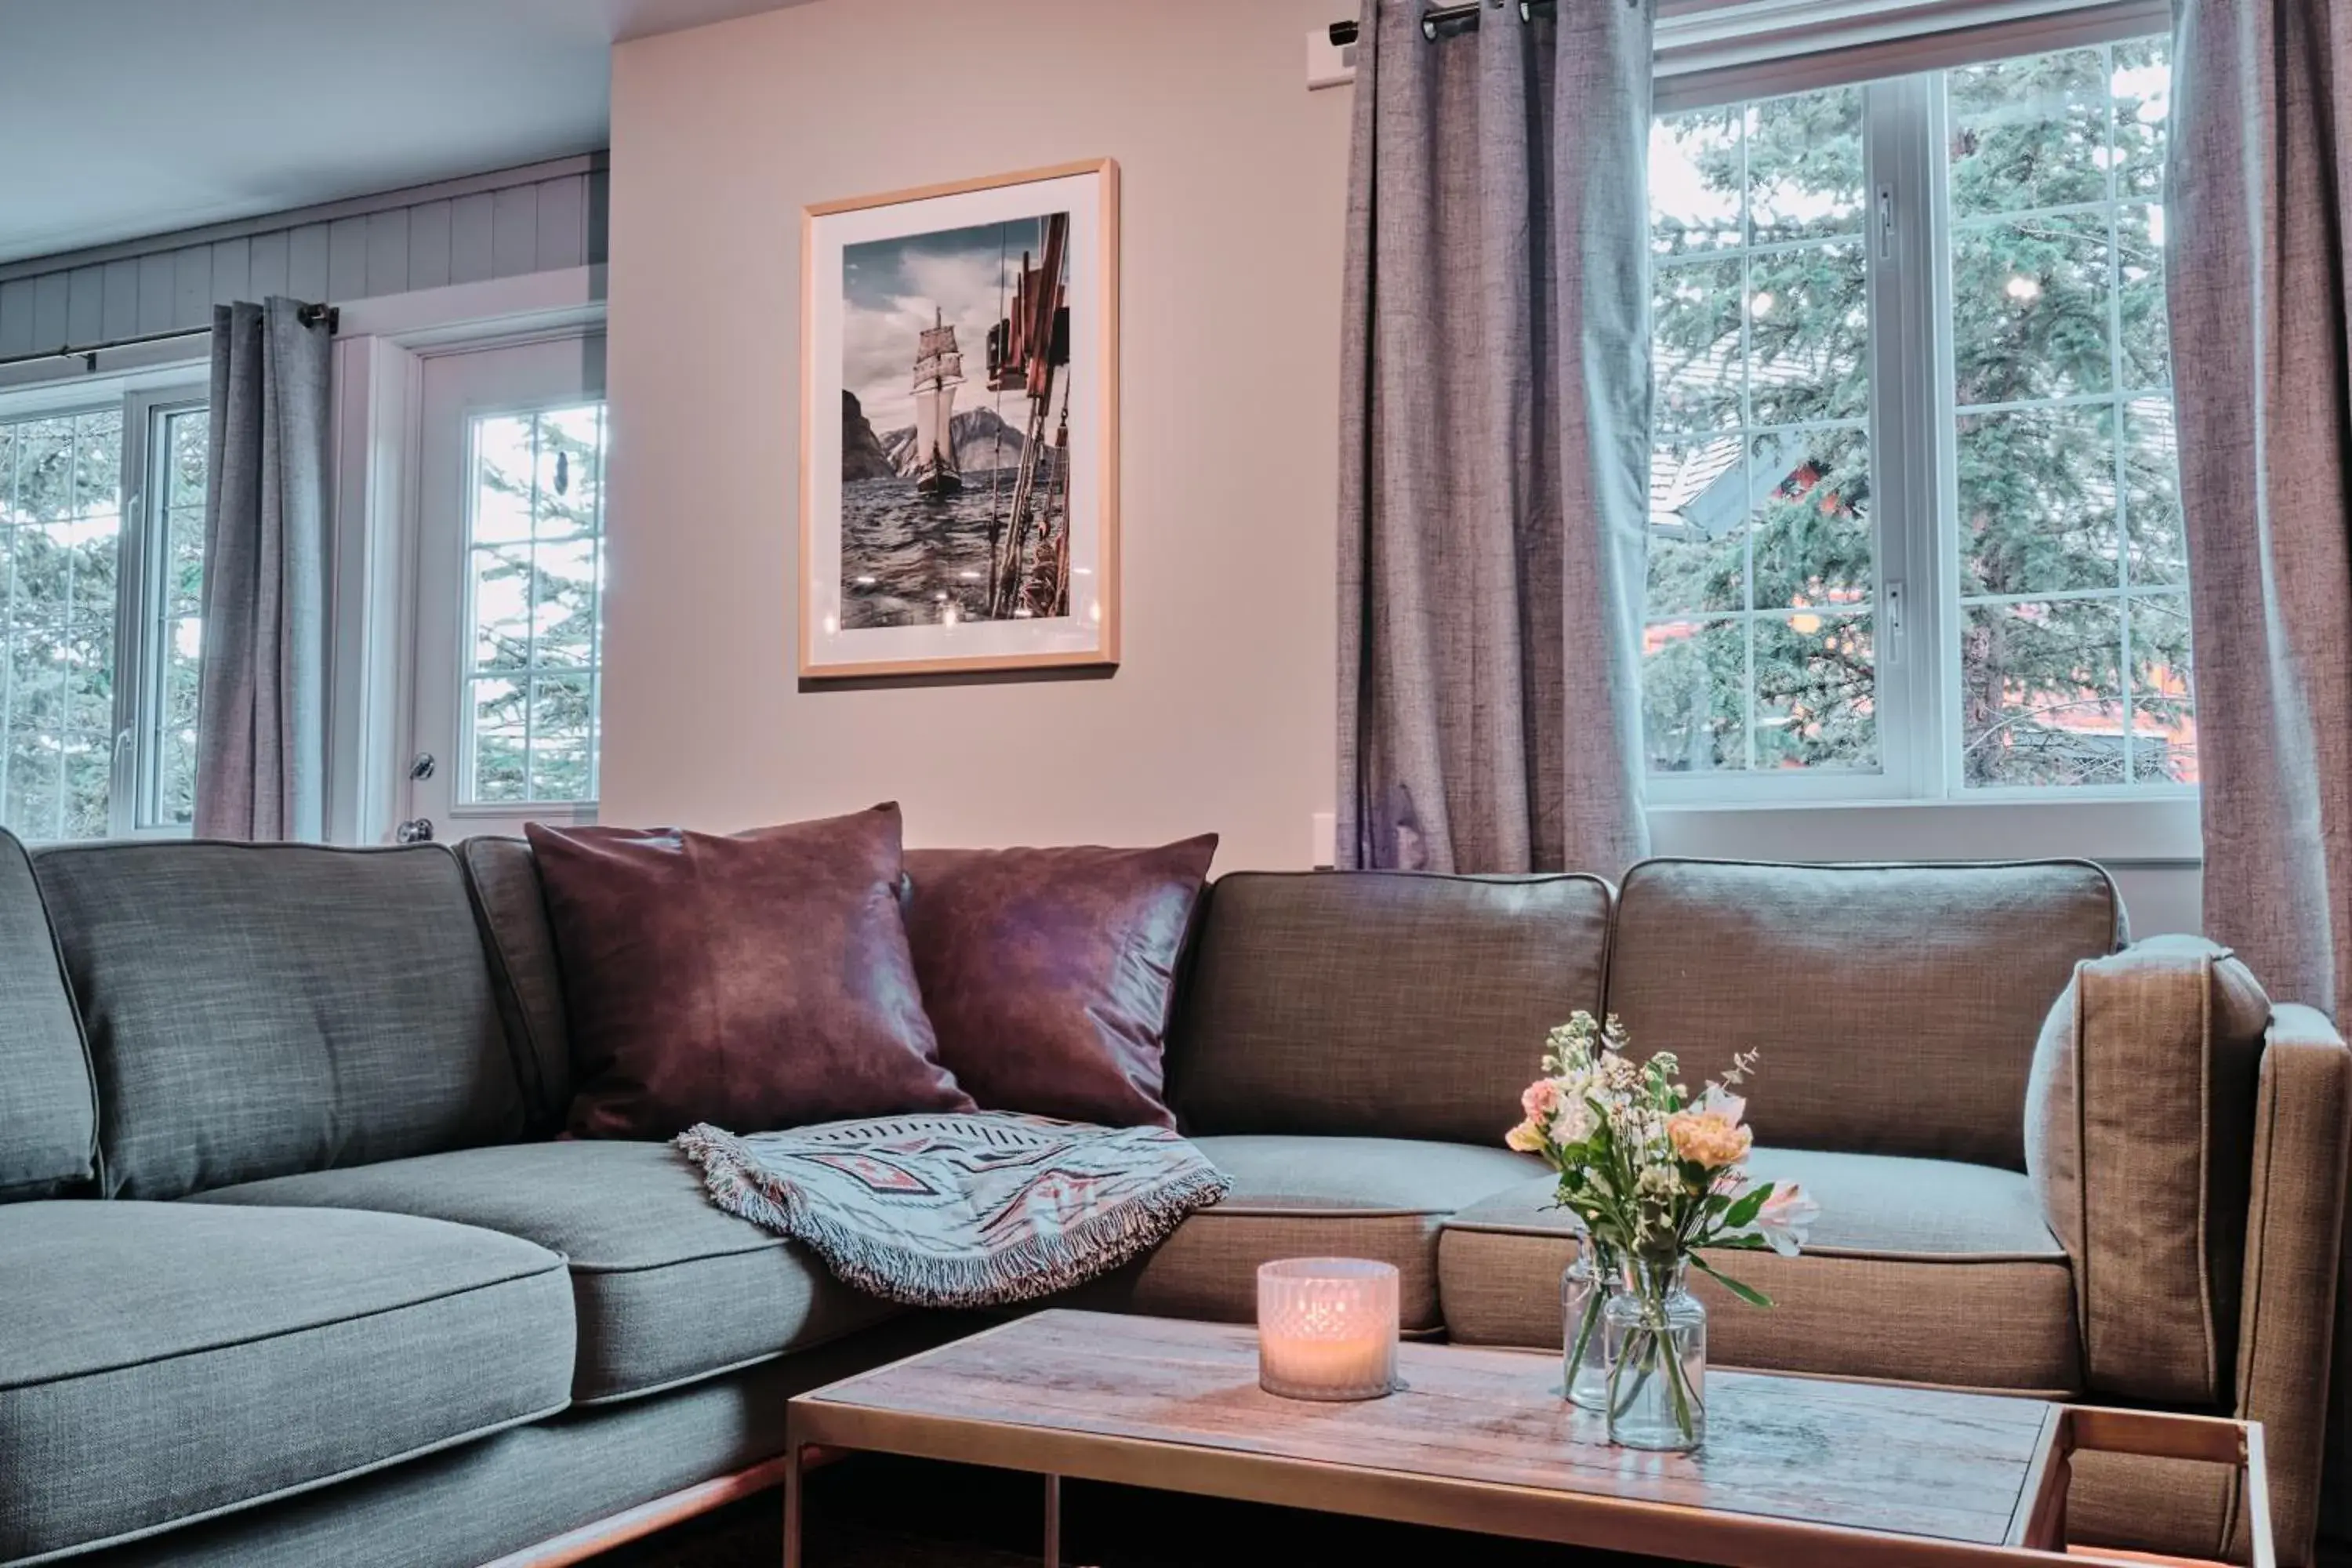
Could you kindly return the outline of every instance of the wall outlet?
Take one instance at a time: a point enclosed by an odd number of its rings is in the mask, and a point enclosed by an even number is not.
[[[1336,814],[1332,812],[1318,812],[1310,815],[1311,864],[1316,869],[1331,868],[1336,864]]]
[[[1356,73],[1356,45],[1350,44],[1343,47],[1332,43],[1327,27],[1318,27],[1309,31],[1307,47],[1307,85],[1310,90],[1352,83]]]

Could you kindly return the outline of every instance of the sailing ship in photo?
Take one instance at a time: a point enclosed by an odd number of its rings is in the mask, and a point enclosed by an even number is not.
[[[845,246],[841,570],[843,629],[1066,617],[1070,614],[1068,214]],[[965,371],[965,343],[985,343],[986,374],[976,385]]]
[[[962,365],[954,327],[944,323],[943,314],[935,306],[935,326],[921,332],[914,371],[914,479],[918,494],[930,498],[954,495],[962,489],[961,471],[953,450],[952,416],[956,388],[963,383]]]

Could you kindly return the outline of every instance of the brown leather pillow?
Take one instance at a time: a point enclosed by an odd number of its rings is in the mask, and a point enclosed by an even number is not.
[[[893,804],[851,816],[722,837],[669,828],[529,826],[562,973],[575,1085],[568,1128],[583,1138],[668,1138],[704,1120],[743,1133],[839,1119],[974,1108],[937,1057],[935,1036],[923,1011],[897,900],[901,868],[899,813]]]
[[[939,1038],[941,1060],[982,1106],[1111,1125],[1175,1125],[1163,1094],[1162,1050],[1179,963],[1218,840],[1210,834],[1154,849],[1082,847],[908,851],[904,861],[912,884],[906,921],[926,1005]]]

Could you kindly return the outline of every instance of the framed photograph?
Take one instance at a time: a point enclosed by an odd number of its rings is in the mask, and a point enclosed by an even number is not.
[[[1117,664],[1118,630],[1117,350],[1118,170],[1108,159],[814,205],[804,212],[800,674],[814,679]]]

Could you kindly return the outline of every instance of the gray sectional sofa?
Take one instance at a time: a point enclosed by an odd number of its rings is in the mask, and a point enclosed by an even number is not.
[[[789,1394],[967,1328],[858,1296],[797,1247],[719,1212],[667,1145],[555,1140],[570,1094],[561,985],[529,850],[509,840],[373,850],[175,843],[22,849],[0,835],[0,1563],[463,1565],[500,1560],[777,1455]],[[1759,1170],[1804,1180],[1825,1209],[1807,1257],[1753,1260],[1775,1312],[1715,1303],[1717,1362],[2245,1412],[2269,1424],[2284,1562],[2305,1562],[2315,1512],[2352,1058],[2316,1014],[2245,1004],[2201,944],[2126,949],[2113,887],[2089,865],[1810,868],[1652,861],[1624,879],[1233,874],[1211,890],[1170,1047],[1171,1087],[1185,1125],[1236,1184],[1149,1258],[1080,1293],[1084,1304],[1244,1321],[1259,1260],[1334,1251],[1395,1261],[1412,1331],[1486,1343],[1555,1346],[1566,1236],[1538,1166],[1498,1147],[1549,1027],[1578,1007],[1621,1012],[1643,1047],[1675,1047],[1694,1074],[1760,1046]],[[2189,1071],[2200,1086],[2189,1270],[2117,1196],[2139,1154],[2082,1118],[2079,1166],[2055,1185],[2032,1130],[2134,1050]],[[2171,1551],[2222,1552],[2240,1533],[2240,1502],[2224,1478],[2144,1462],[2079,1478],[2077,1535]],[[2072,1081],[2036,1072],[2037,1040],[2081,1052]],[[2084,1005],[2046,1032],[2043,1018],[2072,979]]]

